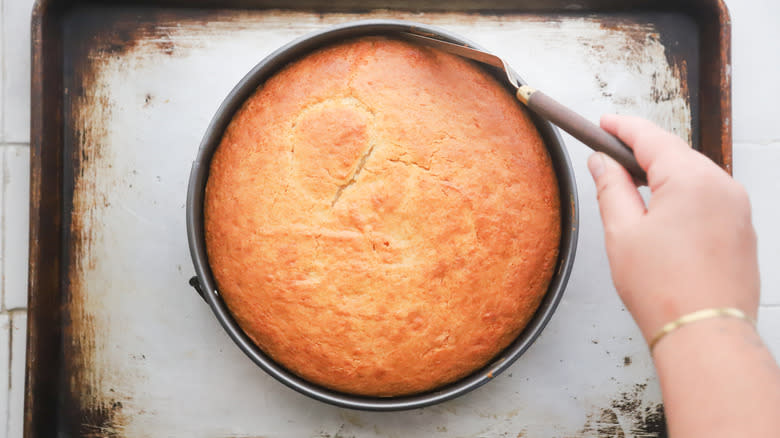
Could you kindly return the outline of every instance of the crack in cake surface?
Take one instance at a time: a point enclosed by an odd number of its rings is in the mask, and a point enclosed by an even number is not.
[[[340,185],[337,189],[336,193],[331,203],[331,207],[334,207],[344,191],[355,184],[367,161],[373,152],[376,147],[376,144],[371,144],[368,149],[363,155],[360,159],[356,168],[349,180],[344,184]]]

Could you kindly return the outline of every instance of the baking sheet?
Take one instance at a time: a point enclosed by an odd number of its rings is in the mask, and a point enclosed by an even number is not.
[[[133,19],[128,27],[128,10],[91,7],[72,11],[63,23],[64,69],[64,137],[65,246],[63,299],[69,309],[62,322],[63,406],[59,427],[74,434],[101,436],[271,437],[546,436],[665,436],[660,394],[646,345],[611,286],[594,190],[585,163],[591,151],[564,134],[579,184],[581,224],[578,254],[566,294],[551,322],[530,350],[493,382],[463,397],[430,408],[398,413],[367,413],[331,407],[293,392],[262,372],[234,346],[199,296],[186,283],[193,274],[186,239],[184,216],[186,187],[191,163],[208,122],[229,90],[252,66],[276,48],[303,34],[344,21],[373,18],[407,19],[432,24],[460,34],[505,57],[524,79],[595,121],[605,111],[645,116],[698,145],[698,31],[690,17],[675,13],[588,15],[560,14],[550,15],[376,11],[366,14],[283,11],[206,11],[179,17],[173,12],[142,8],[130,10]]]

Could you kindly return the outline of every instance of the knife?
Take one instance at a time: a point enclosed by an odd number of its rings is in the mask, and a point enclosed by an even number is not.
[[[507,82],[515,88],[515,97],[536,114],[553,123],[595,151],[602,152],[610,156],[623,166],[632,176],[638,185],[647,185],[647,177],[645,171],[640,167],[632,150],[624,143],[616,137],[602,129],[571,109],[532,87],[518,82],[517,76],[508,64],[496,55],[467,46],[404,31],[401,35],[406,39],[420,44],[495,67],[504,72]]]

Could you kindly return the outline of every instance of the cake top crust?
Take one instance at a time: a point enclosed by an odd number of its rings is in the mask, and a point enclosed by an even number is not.
[[[442,52],[383,37],[366,37],[325,47],[290,64],[266,81],[242,106],[229,125],[210,164],[204,211],[207,253],[220,294],[240,326],[259,347],[282,366],[312,382],[345,393],[385,397],[422,392],[450,383],[479,369],[510,344],[528,323],[546,292],[557,261],[560,233],[560,210],[557,180],[543,142],[523,106],[489,74],[469,61]]]

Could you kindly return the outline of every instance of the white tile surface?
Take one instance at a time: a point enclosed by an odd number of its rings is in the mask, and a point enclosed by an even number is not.
[[[26,308],[27,301],[29,219],[29,146],[8,146],[1,149],[4,157],[3,168],[3,177],[4,197],[2,211],[3,237],[3,273],[4,309]]]
[[[754,225],[758,236],[758,243],[759,263],[761,271],[762,295],[761,300],[762,304],[780,305],[780,271],[777,267],[780,259],[780,206],[778,202],[780,190],[780,179],[777,171],[780,167],[780,143],[765,145],[735,144],[733,148],[734,175],[747,189],[751,199]]]
[[[4,0],[2,7],[3,14],[2,21],[3,68],[5,73],[3,87],[3,138],[5,142],[25,143],[29,142],[30,94],[30,58],[31,46],[30,42],[31,12],[34,0]]]
[[[780,307],[763,307],[759,309],[758,325],[758,329],[764,341],[768,346],[777,361],[780,361]]]
[[[5,82],[5,73],[6,69],[5,64],[7,58],[4,41],[4,27],[3,18],[0,14],[0,142],[5,141],[5,125],[4,121],[5,117],[5,100],[4,96]],[[0,11],[2,11],[3,3],[9,0],[0,0]]]
[[[5,214],[5,198],[7,174],[5,167],[5,153],[4,148],[0,145],[0,311],[4,311],[5,294],[4,290],[6,257],[4,248],[6,247],[6,234],[3,226]]]
[[[10,384],[8,398],[8,429],[7,438],[21,438],[23,434],[24,402],[24,390],[25,370],[27,314],[23,311],[16,311],[11,314],[11,345]]]
[[[9,374],[10,354],[9,348],[10,332],[10,322],[8,314],[2,313],[0,316],[0,435],[7,433],[8,415],[8,395],[6,380]]]
[[[770,141],[780,141],[780,111],[774,100],[780,95],[780,83],[777,79],[780,68],[780,27],[776,24],[780,15],[780,3],[776,0],[726,0],[732,19],[732,52],[734,141],[765,144]]]

